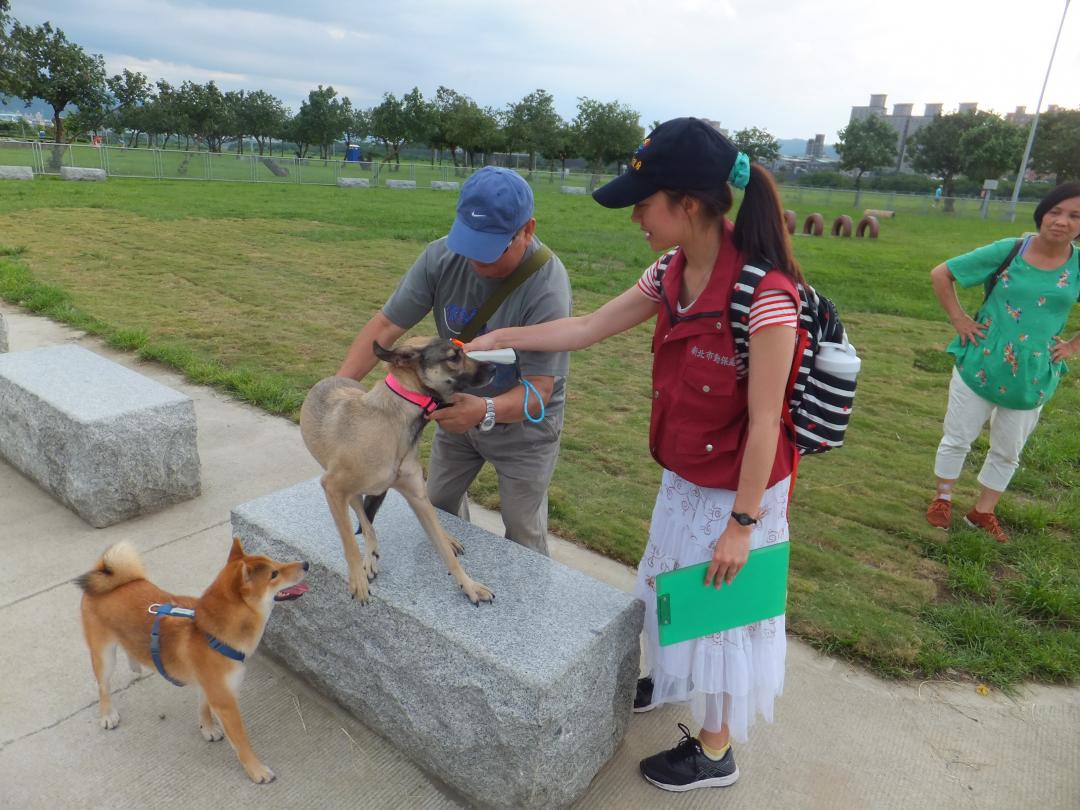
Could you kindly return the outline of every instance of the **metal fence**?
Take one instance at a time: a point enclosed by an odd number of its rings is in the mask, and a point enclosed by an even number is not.
[[[265,155],[116,147],[9,140],[0,142],[0,165],[30,166],[36,174],[57,175],[62,167],[97,168],[114,177],[315,185],[335,185],[340,178],[367,180],[370,186],[395,185],[394,181],[404,181],[429,188],[435,183],[462,182],[477,169],[457,166],[419,163],[386,163],[378,161],[346,161],[341,159],[282,157]],[[585,193],[612,179],[613,175],[563,173],[518,170],[535,185],[539,183],[570,193]]]
[[[30,166],[36,174],[57,175],[63,166],[101,169],[113,177],[314,185],[335,185],[340,178],[366,180],[370,186],[393,186],[397,180],[413,183],[419,188],[432,188],[441,183],[462,182],[477,169],[443,164],[363,162],[329,159],[288,157],[77,144],[55,144],[33,141],[0,140],[0,165]],[[848,210],[880,209],[904,213],[972,218],[983,216],[983,201],[976,197],[945,198],[935,203],[932,195],[880,191],[781,185],[784,206],[796,210],[800,219],[815,211],[834,213]],[[614,175],[518,170],[538,190],[584,195],[612,179]],[[1010,201],[1001,199],[989,201],[984,215],[996,219],[1009,218]],[[1020,202],[1016,216],[1028,219],[1036,203]]]
[[[1011,214],[1011,204],[1009,199],[990,199],[983,212],[984,200],[978,197],[944,197],[936,201],[931,193],[918,194],[875,190],[857,190],[846,188],[820,188],[804,186],[780,186],[784,206],[797,211],[800,221],[815,210],[842,213],[851,208],[852,215],[870,209],[892,211],[898,214],[943,215],[962,218],[985,218],[1008,220]],[[1016,208],[1016,217],[1029,220],[1037,204],[1031,201],[1019,201]]]

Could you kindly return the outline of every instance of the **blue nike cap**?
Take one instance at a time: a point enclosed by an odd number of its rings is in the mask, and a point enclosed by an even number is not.
[[[505,252],[513,237],[533,216],[534,202],[531,186],[516,172],[505,168],[488,166],[481,169],[466,180],[462,187],[457,207],[456,217],[447,239],[447,247],[453,252],[485,264],[494,263]]]

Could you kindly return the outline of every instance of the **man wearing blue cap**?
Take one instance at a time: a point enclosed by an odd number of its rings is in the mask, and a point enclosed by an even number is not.
[[[360,380],[379,362],[372,352],[373,341],[388,348],[431,311],[440,337],[458,338],[491,295],[520,267],[548,257],[504,299],[480,331],[540,323],[571,315],[571,293],[567,274],[562,262],[536,239],[532,189],[520,175],[507,169],[486,166],[464,182],[450,234],[429,244],[403,278],[383,308],[361,329],[337,375]],[[520,376],[534,385],[546,406],[545,418],[537,424],[524,419],[525,387],[516,380],[513,366],[497,366],[497,377],[483,389],[454,395],[449,405],[430,416],[438,423],[428,470],[428,495],[435,507],[469,518],[465,493],[485,462],[491,462],[498,476],[500,503],[507,538],[547,555],[547,489],[556,462],[563,418],[564,386],[570,363],[568,353],[519,352]],[[529,412],[535,415],[540,409],[531,396]]]

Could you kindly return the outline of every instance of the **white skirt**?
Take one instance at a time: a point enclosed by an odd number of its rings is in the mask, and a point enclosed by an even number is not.
[[[715,543],[728,522],[735,496],[733,491],[698,486],[665,469],[653,513],[649,541],[638,569],[636,596],[645,602],[646,612],[643,636],[646,666],[654,682],[653,703],[689,702],[696,723],[711,731],[719,731],[722,721],[728,724],[733,740],[745,742],[748,730],[758,713],[772,723],[774,698],[783,692],[786,648],[784,615],[707,636],[663,647],[658,645],[655,584],[655,575],[711,560]],[[790,478],[770,486],[763,497],[761,521],[751,533],[751,549],[788,541],[787,507]]]

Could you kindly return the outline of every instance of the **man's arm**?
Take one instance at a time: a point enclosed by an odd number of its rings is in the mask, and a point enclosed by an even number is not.
[[[336,376],[362,380],[379,362],[373,352],[373,343],[377,342],[385,348],[389,348],[407,331],[390,321],[380,309],[361,330],[353,342],[342,365],[337,372]]]

